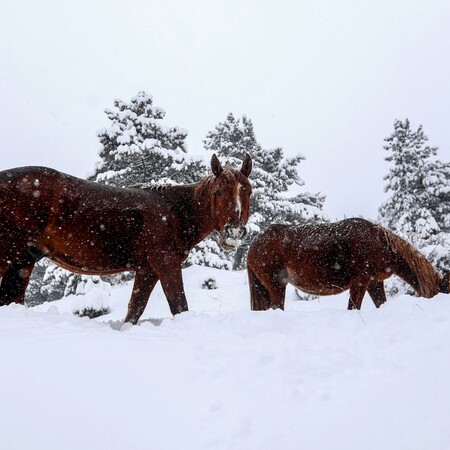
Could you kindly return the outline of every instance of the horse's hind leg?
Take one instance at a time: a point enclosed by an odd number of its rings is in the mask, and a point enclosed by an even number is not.
[[[270,302],[270,308],[284,310],[285,300],[286,288],[286,284],[280,280],[276,280],[269,288]]]
[[[128,305],[128,311],[126,316],[124,322],[129,322],[133,324],[136,324],[143,313],[148,302],[149,297],[158,280],[157,276],[151,268],[147,272],[136,272],[132,295]]]
[[[348,306],[348,310],[358,309],[357,310],[361,309],[362,302],[366,291],[368,287],[367,282],[360,280],[355,280],[351,283],[350,290],[350,296]]]
[[[371,283],[368,287],[367,290],[373,301],[376,307],[379,308],[382,304],[386,302],[386,297],[383,280]]]
[[[5,271],[1,279],[0,290],[0,305],[7,305],[13,303],[17,303],[24,304],[25,293],[33,269],[37,258],[27,251]]]
[[[176,260],[176,262],[167,267],[162,267],[158,273],[162,287],[170,307],[171,312],[174,316],[177,314],[188,311],[188,305],[184,289],[180,262]]]

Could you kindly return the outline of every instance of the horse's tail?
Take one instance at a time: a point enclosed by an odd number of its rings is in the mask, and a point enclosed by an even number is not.
[[[247,268],[249,283],[250,292],[251,310],[255,311],[267,310],[270,306],[270,297],[269,292],[261,282],[250,267],[249,265]]]
[[[400,268],[398,275],[411,285],[421,297],[430,298],[441,292],[449,291],[449,273],[442,279],[439,273],[423,254],[416,249],[408,242],[390,231],[383,228],[388,244],[395,253],[400,256],[409,268],[416,280],[411,279],[407,274],[403,273]]]

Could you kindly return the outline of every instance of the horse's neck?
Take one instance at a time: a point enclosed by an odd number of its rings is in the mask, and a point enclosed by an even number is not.
[[[202,240],[214,230],[213,220],[211,216],[211,203],[210,196],[206,193],[195,194],[198,188],[198,184],[175,186],[167,190],[174,192],[170,197],[170,201],[173,205],[183,229],[183,234],[190,245],[194,245]]]
[[[191,198],[192,202],[192,209],[194,216],[194,222],[196,223],[198,236],[197,235],[198,242],[202,240],[207,236],[214,231],[215,227],[213,218],[211,214],[212,207],[211,206],[211,197],[209,191],[205,190],[199,190],[199,182],[198,184],[192,185],[193,189]]]

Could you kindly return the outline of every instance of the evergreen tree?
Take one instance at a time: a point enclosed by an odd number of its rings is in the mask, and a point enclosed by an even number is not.
[[[185,141],[188,132],[178,127],[166,127],[161,122],[165,116],[165,111],[158,107],[154,106],[152,97],[142,90],[127,103],[121,100],[114,100],[114,109],[106,109],[105,112],[111,124],[99,131],[98,135],[101,144],[100,155],[101,160],[97,165],[95,174],[90,178],[98,182],[123,187],[128,187],[138,184],[160,182],[189,183],[197,180],[199,173],[204,174],[207,170],[201,161],[194,161],[187,157]]]
[[[219,237],[217,233],[214,233],[206,238],[194,247],[189,254],[184,266],[189,266],[194,264],[209,267],[227,270],[232,270],[232,264],[230,252],[224,252],[219,243]]]
[[[58,300],[64,295],[65,285],[59,285],[56,281],[51,285],[44,280],[49,265],[52,264],[56,269],[56,266],[47,259],[43,258],[36,263],[32,273],[25,297],[25,303],[29,306],[33,306],[44,303],[44,302]]]
[[[47,301],[53,301],[72,294],[76,294],[77,287],[78,283],[82,280],[82,276],[71,272],[58,266],[46,258],[37,262],[34,268],[26,293],[25,300],[28,306],[32,306],[43,303]]]
[[[255,235],[272,223],[289,223],[294,224],[306,219],[323,220],[322,209],[324,196],[318,194],[302,193],[289,197],[288,190],[294,185],[303,186],[305,182],[298,176],[298,166],[304,158],[301,154],[291,158],[285,158],[281,148],[266,150],[257,142],[254,131],[252,121],[245,116],[237,120],[231,112],[224,122],[218,124],[213,131],[209,132],[204,142],[205,149],[216,153],[225,164],[239,165],[247,152],[252,157],[253,163],[251,178],[253,189],[249,222],[250,233],[244,244],[237,250],[234,256],[233,269],[244,269],[246,255],[249,243]]]
[[[442,271],[448,271],[450,267],[449,243],[450,223],[450,164],[441,162],[435,158],[438,148],[427,145],[428,139],[421,124],[415,132],[411,127],[410,123],[407,118],[404,122],[397,119],[394,123],[394,132],[386,139],[384,149],[391,154],[385,159],[392,164],[389,173],[383,178],[388,181],[384,191],[391,193],[389,199],[379,208],[380,220],[383,224],[408,240],[423,253]]]

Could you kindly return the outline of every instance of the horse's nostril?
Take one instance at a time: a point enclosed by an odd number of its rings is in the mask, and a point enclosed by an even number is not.
[[[226,226],[224,230],[226,235],[231,238],[235,239],[239,239],[243,238],[246,234],[246,229],[245,227],[237,226],[239,227]]]

